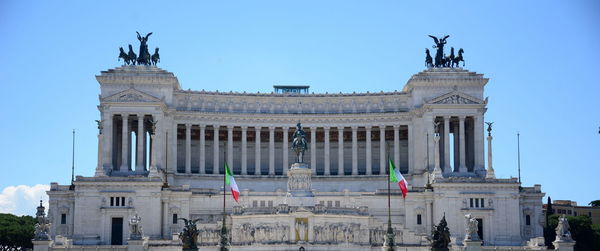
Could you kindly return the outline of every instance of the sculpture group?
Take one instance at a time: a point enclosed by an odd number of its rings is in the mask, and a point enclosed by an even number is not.
[[[426,55],[425,63],[427,68],[434,67],[459,67],[459,63],[462,61],[464,67],[465,63],[463,57],[464,50],[461,47],[458,51],[458,55],[455,55],[453,46],[452,48],[451,46],[450,55],[446,56],[444,52],[444,45],[447,43],[446,40],[449,36],[448,34],[442,38],[434,37],[436,36],[428,35],[434,40],[435,44],[433,47],[436,51],[435,58],[431,58],[430,52],[428,48],[425,49]]]
[[[152,31],[145,36],[141,36],[137,31],[137,37],[140,42],[139,52],[139,56],[134,52],[131,44],[128,44],[129,50],[126,54],[123,47],[119,47],[120,53],[117,60],[123,59],[126,65],[142,65],[155,65],[160,61],[159,48],[155,48],[154,54],[150,55],[148,48],[147,42],[149,37],[152,33]]]

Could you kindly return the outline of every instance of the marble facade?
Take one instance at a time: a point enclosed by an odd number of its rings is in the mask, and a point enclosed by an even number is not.
[[[465,232],[464,217],[466,213],[482,222],[483,245],[520,246],[533,238],[542,236],[542,194],[540,185],[520,188],[518,180],[498,178],[488,174],[484,162],[484,115],[488,105],[483,90],[488,81],[483,75],[458,68],[434,68],[412,75],[401,91],[338,94],[254,93],[195,91],[183,89],[174,74],[153,66],[124,66],[102,72],[96,78],[100,84],[100,132],[98,136],[98,163],[94,177],[78,176],[73,187],[51,183],[49,214],[52,220],[51,237],[68,238],[73,245],[91,245],[102,246],[128,242],[127,223],[122,232],[115,231],[115,218],[126,222],[135,215],[140,215],[145,238],[150,249],[178,249],[173,237],[184,227],[179,217],[198,219],[200,250],[210,250],[218,243],[222,209],[222,178],[224,160],[232,169],[241,192],[239,204],[227,195],[227,209],[234,250],[287,250],[303,246],[312,250],[346,249],[351,250],[377,250],[383,243],[387,219],[387,158],[392,159],[408,181],[410,193],[402,200],[399,189],[392,185],[392,224],[396,234],[396,243],[417,250],[426,250],[431,228],[445,215],[455,244],[461,244]],[[296,177],[291,188],[287,178],[296,156],[291,149],[291,135],[298,120],[302,122],[310,145],[304,159],[311,173]],[[302,203],[287,191],[310,188]],[[435,132],[434,123],[439,123],[439,132]],[[431,175],[437,167],[440,174]]]

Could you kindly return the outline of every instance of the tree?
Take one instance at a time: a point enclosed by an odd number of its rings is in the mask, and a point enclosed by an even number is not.
[[[554,214],[554,212],[552,208],[552,202],[550,196],[548,196],[546,208],[546,215],[545,213],[546,224],[544,227],[543,232],[545,241],[545,245],[549,247],[553,246],[551,242],[555,240],[556,233],[555,235],[554,229],[555,228],[557,223],[554,224],[554,227],[550,227],[550,216]]]
[[[12,251],[29,249],[33,248],[33,244],[31,240],[34,238],[34,228],[36,221],[33,217],[29,216],[20,216],[20,217],[10,214],[0,214],[0,251]]]
[[[588,205],[592,206],[593,207],[600,207],[600,200],[593,200],[595,201],[591,201]]]
[[[585,216],[566,216],[569,223],[572,238],[576,241],[575,251],[596,250],[600,250],[600,232],[595,225],[592,226],[590,217]],[[555,229],[558,224],[559,215],[552,215],[547,223],[549,228]],[[553,230],[552,235],[552,242],[556,238],[556,234]]]

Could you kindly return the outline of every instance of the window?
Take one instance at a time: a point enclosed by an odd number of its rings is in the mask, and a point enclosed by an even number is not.
[[[265,207],[265,201],[260,201],[260,207]]]
[[[66,224],[66,214],[64,213],[62,214],[61,215],[61,224]]]
[[[340,201],[335,201],[335,207],[340,207]]]
[[[479,208],[479,199],[475,199],[475,207],[478,208]]]
[[[526,224],[527,226],[531,225],[531,218],[529,214],[528,215],[527,214],[525,218]]]
[[[273,201],[268,201],[268,207],[273,207]]]
[[[592,212],[590,212],[592,211],[588,212],[588,217],[592,217]]]
[[[569,209],[567,212],[568,215],[571,215],[572,213],[571,209],[570,211]]]
[[[178,214],[173,214],[172,217],[172,224],[177,224],[178,222]]]
[[[485,206],[484,198],[470,198],[469,201],[470,202],[469,204],[470,208],[484,208]]]
[[[421,214],[417,214],[417,225],[421,225],[422,223],[422,218]]]
[[[110,206],[123,207],[125,206],[125,197],[110,197]]]
[[[257,202],[256,200],[252,202],[252,207],[258,207],[258,200]]]
[[[327,201],[327,207],[332,207],[332,201]]]
[[[482,209],[483,208],[485,207],[484,202],[484,198],[481,198],[480,201]]]
[[[473,208],[474,206],[474,199],[472,198],[470,198],[470,207]]]

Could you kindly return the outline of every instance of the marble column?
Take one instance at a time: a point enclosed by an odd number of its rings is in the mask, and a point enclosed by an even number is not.
[[[241,174],[243,175],[247,175],[247,126],[242,126],[241,129],[242,130],[241,135],[241,141],[242,139],[241,148]]]
[[[255,127],[255,175],[261,175],[261,135],[261,127]]]
[[[467,172],[466,164],[465,151],[465,116],[460,116],[459,119],[459,158],[460,162],[459,169],[460,172]]]
[[[344,175],[344,137],[343,135],[344,127],[338,127],[338,175],[342,176],[343,175]]]
[[[399,130],[400,126],[398,125],[394,125],[394,166],[395,164],[396,168],[400,168],[400,147],[399,134]]]
[[[493,137],[491,135],[491,129],[488,134],[487,140],[488,142],[488,166],[486,174],[486,179],[494,179],[495,177],[495,173],[493,168],[492,155],[492,141]]]
[[[185,124],[186,129],[185,134],[186,132],[185,139],[185,173],[191,173],[191,124]]]
[[[317,162],[316,157],[316,140],[317,128],[315,127],[310,127],[311,138],[310,141],[310,149],[311,163],[310,167],[312,170],[312,174],[315,175],[316,175]]]
[[[372,148],[371,135],[371,131],[372,127],[370,125],[365,127],[366,131],[366,175],[371,175],[372,173]]]
[[[282,170],[283,176],[287,176],[287,172],[289,167],[289,150],[288,145],[289,129],[286,125],[282,128],[283,132],[283,140],[282,153],[283,157],[282,164]]]
[[[271,126],[269,128],[268,126],[269,132],[269,175],[275,175],[275,150],[274,133],[275,127]]]
[[[219,150],[219,129],[220,125],[213,125],[213,174],[219,174],[219,155],[220,157]]]
[[[352,133],[352,175],[358,175],[358,151],[357,132],[357,126],[353,126],[351,127]]]
[[[386,174],[386,152],[385,133],[385,125],[381,125],[379,126],[380,134],[380,170],[379,174],[382,175]]]
[[[113,170],[112,152],[116,151],[112,147],[115,139],[114,135],[113,130],[114,115],[106,111],[105,111],[103,115],[104,117],[102,123],[103,128],[102,131],[102,136],[103,140],[102,144],[103,154],[103,168]]]
[[[330,127],[324,127],[324,175],[329,175],[331,174],[330,169]]]
[[[202,175],[206,173],[206,160],[205,141],[205,125],[200,125],[199,145],[200,143],[199,152],[199,171]]]
[[[450,136],[449,138],[450,132],[450,116],[444,116],[444,133],[443,137],[444,147],[444,166],[443,171],[444,173],[448,173],[452,172],[452,163],[450,163]]]
[[[228,139],[227,144],[227,157],[226,155],[227,160],[227,164],[232,172],[233,172],[234,168],[233,159],[234,152],[233,154],[233,126],[229,125],[231,126],[227,126],[227,130],[228,134],[227,139]]]
[[[408,130],[408,173],[412,173],[414,168],[414,151],[413,153],[414,143],[413,126],[412,124],[408,124],[407,128]]]
[[[480,171],[485,170],[484,149],[484,128],[483,115],[475,115],[474,118],[474,125],[473,129],[474,141],[475,168],[475,170]]]
[[[144,132],[144,123],[143,114],[137,114],[137,129],[136,138],[137,142],[136,153],[136,162],[135,171],[140,172],[140,171],[144,171],[145,168],[144,163],[144,139],[145,141]]]
[[[128,114],[122,114],[122,144],[121,153],[122,161],[120,169],[120,171],[129,171],[129,150],[130,148],[128,143],[129,135],[129,131]]]

